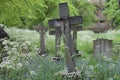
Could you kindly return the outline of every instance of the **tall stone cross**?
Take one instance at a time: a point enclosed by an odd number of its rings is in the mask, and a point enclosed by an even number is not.
[[[72,56],[75,52],[74,45],[73,36],[72,38],[71,31],[71,26],[69,25],[74,25],[83,23],[82,22],[82,17],[81,16],[69,17],[69,12],[67,3],[62,3],[60,4],[59,5],[59,10],[60,18],[58,19],[49,20],[49,24],[50,28],[54,28],[62,32],[63,39],[65,44],[65,51],[66,63],[68,72],[75,72],[76,71],[75,66],[74,60]]]

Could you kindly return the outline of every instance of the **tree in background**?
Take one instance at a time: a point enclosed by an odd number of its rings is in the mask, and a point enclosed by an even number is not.
[[[87,1],[89,0],[72,0],[72,3],[78,11],[79,12],[77,13],[83,17],[83,26],[86,26],[84,27],[88,26],[97,20],[95,14],[96,7],[91,3]]]
[[[104,13],[107,17],[110,21],[111,19],[111,24],[113,28],[117,28],[116,27],[120,28],[120,9],[119,5],[118,0],[107,0],[107,2],[105,4],[105,8]]]
[[[0,0],[0,23],[2,23],[8,26],[15,26],[23,28],[31,28],[35,25],[37,25],[41,23],[45,23],[43,24],[47,25],[47,21],[52,18],[57,18],[59,17],[58,6],[59,3],[66,2],[68,3],[70,12],[70,16],[79,15],[83,16],[83,26],[86,26],[94,21],[94,11],[95,9],[93,5],[87,2],[87,0],[19,0],[21,1],[17,0]]]
[[[25,27],[23,26],[28,27],[29,27],[33,25],[38,23],[39,22],[43,21],[44,17],[45,17],[45,13],[47,9],[47,7],[48,6],[44,5],[44,0],[19,0],[21,1],[17,0],[0,0],[1,3],[0,4],[1,11],[0,12],[1,12],[0,15],[1,18],[0,23],[3,23],[9,26],[10,26]]]

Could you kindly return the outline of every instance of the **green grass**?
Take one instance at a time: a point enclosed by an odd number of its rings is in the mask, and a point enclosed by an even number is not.
[[[37,53],[38,48],[39,50],[39,33],[38,33],[35,31],[30,30],[26,29],[25,30],[16,28],[7,28],[6,31],[9,35],[11,39],[11,41],[4,41],[10,46],[7,46],[9,56],[4,58],[3,61],[0,65],[0,80],[71,80],[64,77],[62,77],[59,75],[55,76],[55,74],[62,70],[66,69],[65,60],[58,62],[53,61],[52,59],[54,56],[55,51],[54,50],[54,42],[55,37],[53,36],[49,36],[47,31],[46,40],[46,48],[48,52],[49,56],[45,57],[40,57]],[[81,80],[90,80],[88,79],[95,80],[119,80],[120,78],[120,53],[119,48],[116,49],[115,45],[118,43],[120,43],[120,30],[111,30],[105,33],[94,34],[93,32],[89,31],[82,31],[78,32],[77,47],[82,53],[83,51],[82,57],[79,57],[75,59],[75,62],[77,66],[76,68],[79,70],[80,70],[81,74],[79,74]],[[113,40],[113,47],[114,51],[117,55],[114,56],[113,59],[109,58],[104,57],[106,56],[101,57],[101,59],[97,60],[96,60],[92,54],[93,54],[93,52],[92,47],[93,49],[92,41],[98,38],[105,38]],[[62,57],[64,57],[64,45],[62,40],[61,49],[62,49],[61,53]]]

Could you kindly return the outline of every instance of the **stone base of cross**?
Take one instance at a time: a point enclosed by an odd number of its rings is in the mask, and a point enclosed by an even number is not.
[[[77,70],[74,72],[70,72],[69,74],[67,70],[62,70],[56,73],[55,74],[56,78],[58,76],[62,76],[62,78],[64,78],[68,80],[82,80],[81,77],[80,73],[81,75],[81,71]]]

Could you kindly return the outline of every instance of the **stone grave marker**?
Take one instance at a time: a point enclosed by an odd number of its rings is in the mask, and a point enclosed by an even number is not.
[[[101,56],[112,57],[112,40],[104,39],[97,39],[93,41],[93,43],[94,53],[95,57],[99,59]]]
[[[72,41],[73,39],[73,45],[74,43],[73,47],[75,51],[75,55],[76,53],[78,56],[78,51],[76,47],[77,45],[76,46],[77,42],[77,31],[82,29],[82,27],[80,26],[73,26],[75,25],[83,23],[82,22],[82,17],[81,16],[69,17],[69,13],[66,12],[68,9],[63,6],[65,5],[61,5],[59,13],[60,13],[60,19],[57,19],[49,20],[49,24],[50,28],[55,28],[55,30],[50,31],[49,34],[51,35],[55,35],[56,40],[55,44],[56,42],[55,46],[60,46],[60,38],[61,36],[60,35],[64,34],[62,32],[63,28],[62,27],[60,28],[61,24],[59,23],[64,22],[65,19],[68,19],[69,22],[69,23],[70,33],[72,29],[73,33],[73,36],[72,34],[73,38]],[[56,53],[58,53],[60,49],[59,48],[61,47],[55,47],[56,51],[55,49]],[[56,34],[57,31],[57,36]],[[57,29],[58,27],[59,29]],[[57,58],[56,56],[55,58]],[[68,18],[67,17],[68,15]]]
[[[105,1],[106,0],[95,0],[97,1],[93,0],[90,0],[90,2],[92,2],[96,7],[97,8],[96,13],[96,18],[99,20],[97,22],[87,28],[89,30],[91,30],[96,33],[100,33],[101,31],[101,33],[107,31],[110,27],[110,21],[107,20],[105,14],[104,16],[102,12],[104,8],[104,6],[103,5]]]
[[[42,56],[46,56],[47,54],[47,52],[45,48],[45,37],[47,29],[44,25],[39,25],[36,29],[40,34],[40,49],[38,50],[38,54]]]
[[[7,46],[2,44],[3,40],[1,39],[6,39],[4,40],[9,39],[9,35],[4,31],[4,27],[6,27],[2,24],[0,24],[0,64],[2,62],[2,58],[7,56],[8,55],[6,51],[5,52],[3,48],[5,47],[3,46]]]
[[[71,26],[69,25],[81,24],[82,22],[82,17],[81,16],[69,17],[69,12],[67,3],[61,3],[60,5],[59,3],[59,8],[60,18],[58,19],[49,20],[49,24],[50,28],[60,28],[61,33],[62,31],[62,35],[65,45],[65,55],[66,59],[67,73],[76,72],[74,59],[73,59],[72,55],[75,53],[74,44],[73,38],[71,34]]]

